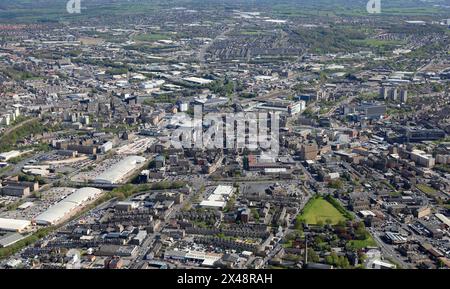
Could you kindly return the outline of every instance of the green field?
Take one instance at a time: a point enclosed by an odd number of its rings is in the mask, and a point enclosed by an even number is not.
[[[141,34],[137,35],[134,37],[132,38],[136,41],[147,42],[152,42],[162,40],[170,40],[170,36],[163,34],[153,33],[149,34]]]
[[[438,193],[435,189],[424,184],[417,184],[416,186],[419,190],[428,195],[433,197],[434,196]]]
[[[327,223],[327,220],[331,221],[331,224],[335,225],[341,221],[345,221],[346,217],[342,214],[329,202],[321,197],[310,200],[307,204],[306,204],[301,215],[299,217],[300,220],[304,220],[308,224],[313,224],[311,225],[317,224],[320,222]]]
[[[365,39],[363,40],[358,39],[352,40],[351,41],[357,45],[363,46],[376,47],[391,46],[395,46],[405,44],[401,41],[393,40],[389,40],[369,39]]]
[[[377,244],[373,238],[372,236],[368,235],[368,238],[364,240],[352,240],[348,242],[348,246],[351,248],[358,250],[369,247],[376,247],[377,245]]]

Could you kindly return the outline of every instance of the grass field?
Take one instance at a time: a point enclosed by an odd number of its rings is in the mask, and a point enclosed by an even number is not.
[[[373,47],[393,46],[402,45],[403,43],[402,41],[392,40],[386,40],[370,39],[366,39],[362,40],[356,39],[358,40],[353,40],[351,41],[357,45],[359,45]]]
[[[369,247],[376,247],[377,245],[377,244],[373,238],[373,237],[369,235],[369,236],[367,239],[363,240],[353,240],[349,241],[348,245],[352,248],[356,249],[357,250]]]
[[[137,35],[133,38],[135,41],[148,42],[152,42],[160,40],[170,40],[170,38],[168,35],[155,33],[150,33],[152,34],[141,34]]]
[[[419,190],[428,195],[433,197],[434,196],[438,193],[436,190],[424,184],[417,184],[416,186]]]
[[[327,220],[330,220],[333,225],[346,220],[346,217],[342,214],[330,203],[323,198],[319,197],[309,201],[306,205],[302,213],[299,218],[303,220],[308,224],[312,224],[313,225],[319,222],[323,222],[325,224]]]

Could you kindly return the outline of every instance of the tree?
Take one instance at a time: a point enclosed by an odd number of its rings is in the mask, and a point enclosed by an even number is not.
[[[319,262],[319,256],[317,254],[313,249],[309,248],[308,249],[307,255],[308,257],[308,261],[315,262],[313,263]]]
[[[252,216],[255,220],[259,220],[260,218],[260,216],[258,210],[257,210],[254,208],[251,209],[252,215]]]

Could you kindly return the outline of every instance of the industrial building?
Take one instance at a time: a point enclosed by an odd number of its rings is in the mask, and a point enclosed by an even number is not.
[[[209,253],[189,250],[187,251],[181,251],[167,250],[164,254],[164,260],[177,260],[185,262],[190,262],[199,264],[203,267],[213,267],[215,262],[219,260],[222,256],[221,254],[213,253]]]
[[[202,201],[200,204],[201,207],[208,208],[214,208],[219,209],[217,208],[223,209],[226,205],[227,200],[232,196],[234,190],[232,186],[229,186],[219,185],[207,199]]]
[[[52,206],[42,213],[34,218],[34,223],[41,225],[53,225],[58,223],[65,219],[83,207],[88,202],[98,197],[102,192],[101,190],[94,188],[90,188],[88,187],[79,189],[61,201],[56,204]]]
[[[137,156],[128,156],[119,162],[115,164],[96,177],[94,180],[94,183],[111,184],[117,184],[124,180],[124,178],[140,166],[143,163],[147,160],[143,157]]]
[[[22,232],[29,228],[31,224],[31,222],[26,220],[10,219],[4,218],[0,218],[0,230],[5,231],[18,232]]]
[[[289,101],[284,101],[278,100],[276,101],[269,101],[261,103],[255,107],[260,110],[261,110],[277,112],[288,115],[295,115],[305,110],[306,108],[306,102],[302,100],[298,101],[299,102]]]
[[[400,244],[405,243],[408,241],[407,238],[402,235],[398,233],[392,232],[386,232],[385,237],[387,241],[391,244]]]
[[[30,188],[28,187],[20,186],[16,186],[8,185],[2,188],[1,189],[1,195],[19,197],[25,197],[30,195]]]

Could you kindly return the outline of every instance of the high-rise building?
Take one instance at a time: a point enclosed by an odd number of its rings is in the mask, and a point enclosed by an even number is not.
[[[395,88],[391,90],[391,99],[394,101],[396,101],[398,97],[398,92],[396,88]]]
[[[388,88],[384,86],[380,88],[380,98],[383,99],[387,99],[388,97]]]
[[[408,98],[408,91],[406,90],[401,90],[400,97],[400,99],[402,103],[406,103]]]

